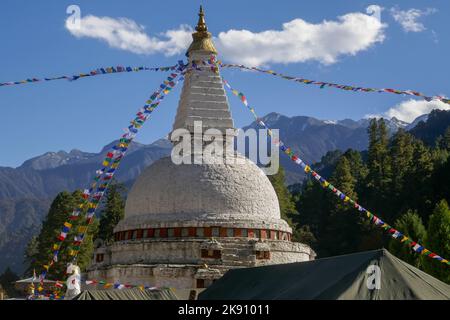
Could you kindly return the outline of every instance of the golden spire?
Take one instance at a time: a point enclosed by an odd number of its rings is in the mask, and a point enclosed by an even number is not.
[[[209,31],[207,29],[206,23],[204,17],[204,13],[202,5],[200,5],[199,18],[197,25],[195,29],[198,32],[205,32]]]
[[[211,33],[209,33],[205,20],[203,8],[204,7],[200,6],[200,10],[198,15],[199,17],[198,22],[196,28],[195,27],[196,32],[192,34],[193,41],[188,50],[186,55],[189,55],[190,52],[200,50],[209,52],[213,54],[217,54],[217,51],[213,43]]]

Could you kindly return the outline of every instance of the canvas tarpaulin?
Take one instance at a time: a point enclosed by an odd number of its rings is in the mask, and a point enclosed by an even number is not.
[[[306,299],[310,300],[314,299],[379,300],[383,299],[390,300],[412,300],[417,299],[450,300],[450,286],[397,258],[384,249],[377,250],[326,258],[305,262],[230,270],[220,279],[199,295],[199,300],[246,299]]]
[[[88,290],[84,291],[75,297],[74,300],[178,300],[177,296],[173,292],[171,289],[145,290],[141,290],[138,288],[134,288],[130,289],[126,289],[102,290]]]

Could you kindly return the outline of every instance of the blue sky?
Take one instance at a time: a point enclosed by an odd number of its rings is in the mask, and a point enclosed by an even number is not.
[[[292,75],[317,80],[379,88],[387,87],[417,90],[431,95],[450,94],[448,78],[450,47],[448,15],[450,11],[450,3],[446,1],[237,1],[149,1],[21,1],[1,0],[0,5],[0,82],[19,80],[26,78],[76,74],[109,65],[152,66],[169,65],[185,56],[176,35],[169,43],[167,30],[187,30],[180,25],[195,26],[199,3],[204,4],[208,27],[225,53],[221,58],[225,61],[253,63]],[[3,137],[0,152],[0,166],[18,167],[25,160],[48,151],[79,149],[96,153],[106,144],[119,137],[137,110],[164,78],[162,73],[142,72],[101,76],[71,82],[59,81],[0,88],[0,131]],[[260,115],[275,111],[289,116],[304,115],[325,119],[359,119],[369,114],[402,116],[406,119],[429,109],[428,105],[390,94],[358,93],[304,86],[267,75],[223,69],[222,74],[232,85],[245,93]],[[82,19],[88,16],[103,23],[105,16],[122,23],[124,18],[147,37],[142,42],[129,44],[127,39],[102,38],[98,29],[77,35],[66,28],[66,8],[71,4],[80,5]],[[181,87],[175,90],[160,106],[139,134],[138,141],[146,144],[166,135],[171,130]],[[339,17],[351,14],[361,18],[369,5],[380,5],[382,28],[367,30],[357,26],[351,30]],[[250,123],[253,119],[234,96],[228,96],[237,128]],[[271,34],[281,41],[268,41],[265,36]],[[283,32],[283,24],[296,20]],[[304,36],[309,36],[312,42],[301,42]]]

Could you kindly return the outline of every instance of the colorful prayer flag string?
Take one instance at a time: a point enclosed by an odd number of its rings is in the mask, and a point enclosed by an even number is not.
[[[102,164],[102,168],[97,171],[90,188],[83,191],[82,196],[85,201],[70,214],[69,221],[65,222],[58,237],[58,241],[52,245],[53,258],[48,264],[43,266],[44,269],[39,278],[42,285],[48,271],[53,264],[57,262],[59,253],[62,243],[66,238],[72,227],[71,221],[76,220],[82,211],[86,208],[86,225],[79,226],[78,230],[79,234],[74,239],[73,245],[69,253],[75,261],[86,233],[90,224],[93,220],[96,210],[116,170],[124,156],[127,150],[129,145],[137,134],[139,129],[149,117],[153,111],[178,82],[183,80],[184,74],[186,71],[186,66],[183,61],[179,61],[176,71],[169,76],[150,97],[142,108],[138,112],[135,119],[131,121],[131,125],[126,129],[126,133],[120,138],[118,143],[107,154]],[[178,81],[174,81],[180,74],[181,76]],[[98,185],[99,181],[102,184]]]
[[[325,188],[331,191],[343,201],[350,204],[360,212],[365,214],[370,221],[384,230],[395,239],[397,239],[409,246],[413,250],[419,254],[423,254],[430,258],[434,259],[448,265],[450,265],[449,261],[425,248],[424,246],[410,239],[402,233],[385,222],[381,219],[370,212],[355,201],[346,195],[321,176],[308,165],[286,145],[281,140],[275,141],[275,142],[283,152],[289,156],[292,161],[303,168],[304,172],[310,175]],[[257,123],[268,130],[268,134],[272,137],[272,131],[257,115],[254,108],[249,105],[246,97],[243,93],[233,89],[229,83],[223,78],[224,85],[236,96],[241,100],[241,101],[251,112],[255,118]]]
[[[428,96],[422,93],[412,90],[402,90],[387,88],[378,89],[376,88],[369,88],[365,87],[340,84],[333,83],[320,81],[311,80],[299,77],[288,76],[278,72],[271,70],[267,70],[255,67],[249,67],[244,65],[236,64],[225,64],[220,61],[215,61],[214,58],[204,61],[197,61],[198,64],[211,65],[219,66],[225,68],[237,68],[243,70],[243,69],[253,71],[269,74],[288,80],[304,84],[310,84],[319,86],[322,89],[326,87],[331,87],[339,89],[348,91],[361,92],[367,92],[390,93],[400,95],[405,95],[414,96],[422,98],[427,101],[438,100],[450,105],[450,99],[442,96]]]
[[[152,95],[146,103],[137,113],[135,119],[131,121],[131,125],[125,129],[126,133],[121,138],[118,144],[113,147],[113,151],[107,154],[103,164],[112,168],[107,170],[102,179],[103,183],[98,186],[96,190],[91,196],[91,201],[94,205],[88,211],[86,217],[86,224],[78,229],[79,234],[74,239],[71,250],[69,252],[73,259],[75,261],[80,250],[80,247],[85,237],[88,227],[92,222],[94,217],[95,211],[123,157],[124,157],[129,145],[138,133],[138,129],[142,127],[145,122],[153,111],[160,103],[164,98],[178,83],[184,79],[184,74],[186,70],[184,65],[180,62],[178,71],[180,73],[174,73],[169,76]],[[177,81],[176,78],[180,75],[182,75]],[[113,152],[117,152],[115,158]]]
[[[133,284],[123,283],[119,281],[114,282],[114,283],[101,280],[91,279],[82,281],[86,286],[91,286],[100,287],[104,289],[109,289],[120,290],[124,289],[137,288],[142,291],[147,290],[155,290],[172,289],[168,287],[150,286],[142,284]],[[60,292],[56,291],[52,293],[43,293],[43,289],[36,292],[28,298],[31,300],[47,299],[50,300],[63,300],[65,295],[60,295]],[[60,287],[55,284],[61,290],[65,285],[57,281],[57,284],[60,283]]]
[[[59,80],[64,80],[74,81],[82,78],[95,76],[105,74],[119,73],[128,72],[151,71],[160,71],[164,72],[173,71],[177,70],[178,64],[173,66],[163,67],[148,67],[142,66],[138,67],[134,67],[126,66],[128,67],[121,66],[101,68],[98,68],[87,73],[80,73],[75,75],[67,76],[63,76],[43,78],[29,78],[24,80],[18,81],[13,81],[0,83],[0,87],[5,86],[17,85],[31,83]]]
[[[143,291],[144,290],[153,290],[168,289],[170,288],[154,286],[141,285],[143,284],[135,285],[124,283],[119,282],[121,281],[117,281],[113,283],[107,282],[100,280],[86,280],[83,282],[87,285],[90,285],[101,286],[105,288],[117,289],[119,290],[127,288],[138,288]]]

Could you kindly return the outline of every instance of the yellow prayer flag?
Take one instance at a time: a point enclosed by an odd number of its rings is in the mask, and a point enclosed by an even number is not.
[[[65,222],[64,225],[65,227],[70,228],[72,227],[72,224],[68,222]]]
[[[82,233],[86,232],[87,230],[87,226],[79,226],[78,229],[79,232]]]
[[[102,165],[104,166],[108,166],[109,164],[109,162],[105,160],[106,161],[103,161]]]
[[[59,249],[59,245],[58,244],[54,244],[53,246],[53,250],[58,250]]]
[[[307,164],[304,169],[305,173],[307,173],[311,171],[311,169]]]
[[[324,181],[323,185],[324,187],[328,187],[330,183],[326,181]]]
[[[344,201],[345,202],[349,201],[351,199],[347,196],[345,196]]]
[[[401,240],[401,242],[403,242],[407,240],[408,239],[410,239],[408,237],[404,236]]]
[[[49,266],[47,265],[43,265],[43,268],[47,270],[49,269]]]

